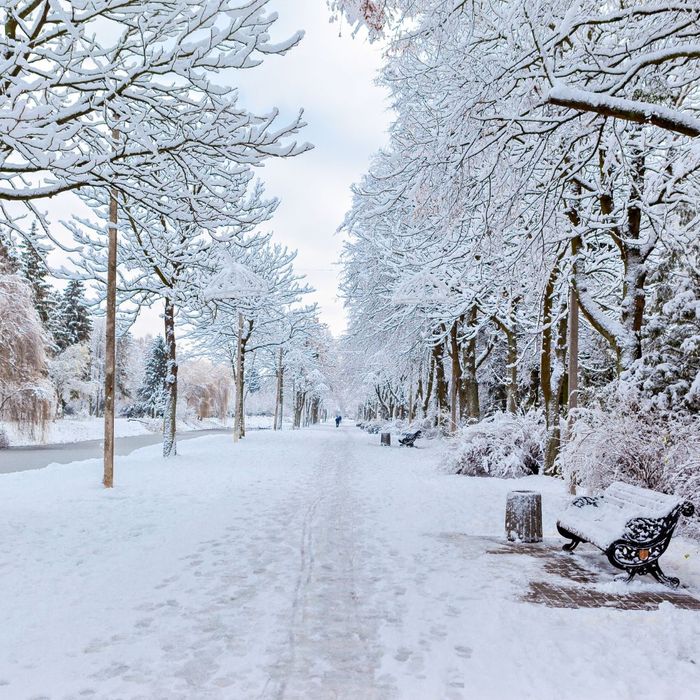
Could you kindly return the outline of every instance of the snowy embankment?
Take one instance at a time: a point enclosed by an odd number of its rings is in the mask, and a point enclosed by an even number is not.
[[[104,433],[104,418],[69,418],[51,421],[43,434],[32,436],[18,430],[15,424],[0,422],[0,429],[4,429],[9,438],[10,446],[20,446],[62,444],[101,439]],[[162,419],[136,419],[116,418],[115,423],[115,437],[126,437],[158,433],[162,431]],[[178,420],[178,431],[183,432],[225,428],[230,427],[230,422],[212,418],[201,420]],[[264,416],[246,416],[246,425],[249,430],[272,428],[272,417]]]
[[[513,487],[542,490],[546,538],[555,538],[555,516],[566,499],[562,482],[540,477],[515,481],[449,476],[438,472],[439,451],[434,444],[415,450],[378,447],[378,438],[352,428],[319,428],[300,431],[254,432],[235,446],[227,435],[183,441],[179,456],[165,463],[154,446],[117,460],[115,490],[101,489],[99,460],[0,477],[0,573],[3,583],[0,612],[0,696],[11,700],[31,697],[160,698],[344,698],[349,699],[516,698],[694,698],[700,683],[700,614],[664,604],[654,611],[549,608],[520,601],[531,580],[551,580],[537,556],[501,554],[505,496]],[[700,550],[679,538],[664,559],[666,570],[700,593]],[[601,586],[620,588],[603,560],[598,574]],[[635,589],[659,590],[653,581],[635,582]]]

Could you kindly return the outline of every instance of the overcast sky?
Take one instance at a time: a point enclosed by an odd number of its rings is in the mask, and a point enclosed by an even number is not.
[[[269,193],[281,199],[281,204],[269,228],[275,231],[275,239],[299,251],[296,267],[317,291],[313,298],[320,304],[322,318],[337,336],[345,327],[345,317],[341,302],[337,298],[338,256],[343,242],[335,232],[350,204],[350,187],[367,169],[371,154],[386,143],[389,118],[386,92],[373,83],[380,65],[379,48],[360,36],[352,38],[348,27],[330,23],[325,0],[297,0],[293,3],[270,0],[281,16],[274,33],[279,38],[301,28],[307,33],[301,44],[284,57],[272,57],[262,66],[243,74],[237,73],[243,103],[251,109],[265,111],[276,105],[287,115],[293,115],[302,107],[308,125],[303,138],[315,145],[314,150],[297,158],[268,163],[260,172]]]
[[[266,185],[267,195],[279,198],[281,203],[274,217],[262,230],[274,232],[274,240],[299,251],[295,266],[316,290],[312,300],[319,303],[321,318],[336,336],[343,332],[346,322],[342,303],[337,297],[338,268],[337,264],[343,238],[335,233],[351,203],[350,187],[368,168],[370,156],[386,143],[390,114],[386,92],[374,84],[381,63],[379,47],[368,43],[363,36],[352,37],[348,26],[331,23],[325,0],[270,0],[270,7],[278,11],[280,17],[273,29],[273,41],[286,38],[300,29],[306,32],[301,44],[284,56],[271,56],[262,66],[246,71],[234,71],[224,80],[239,87],[241,103],[253,112],[265,114],[276,106],[283,117],[293,118],[302,107],[307,125],[299,140],[313,143],[314,150],[296,158],[268,162],[257,173]],[[56,228],[75,211],[88,216],[88,211],[73,194],[47,202],[46,209]],[[159,307],[142,311],[133,329],[136,335],[162,333],[161,311]],[[58,265],[65,263],[65,255],[57,251],[51,261]]]

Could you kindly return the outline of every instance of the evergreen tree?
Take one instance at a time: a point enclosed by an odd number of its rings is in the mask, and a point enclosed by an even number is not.
[[[127,398],[131,398],[131,392],[129,388],[129,383],[130,367],[134,343],[131,333],[127,332],[117,338],[116,353],[116,384],[118,397]]]
[[[700,243],[696,240],[687,245],[684,250],[675,250],[666,255],[650,278],[650,291],[649,316],[644,331],[643,344],[644,354],[631,370],[630,377],[657,408],[677,414],[681,412],[700,413]]]
[[[246,372],[245,383],[248,391],[251,395],[260,391],[262,387],[262,380],[260,374],[255,365],[251,365],[249,370]]]
[[[164,338],[158,335],[153,342],[146,365],[143,383],[137,394],[138,403],[135,408],[139,415],[147,415],[153,417],[159,417],[163,415],[166,399],[165,382],[167,375],[167,350]]]
[[[89,339],[92,327],[92,323],[85,299],[84,284],[78,280],[72,280],[68,284],[60,300],[57,317],[58,321],[54,334],[57,347],[59,352],[72,345],[85,342]]]
[[[25,240],[20,244],[21,256],[21,270],[22,274],[31,286],[34,304],[42,324],[49,331],[53,330],[52,325],[55,309],[54,299],[55,291],[47,279],[49,273],[45,263],[39,253],[33,245]],[[31,238],[35,240],[36,232],[36,224],[32,224]]]
[[[0,273],[9,274],[15,274],[20,268],[20,261],[17,256],[15,250],[15,244],[12,238],[11,232],[6,230],[0,226]]]

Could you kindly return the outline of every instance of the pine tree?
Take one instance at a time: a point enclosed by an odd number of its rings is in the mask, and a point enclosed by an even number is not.
[[[166,343],[162,336],[157,336],[153,342],[146,365],[143,383],[137,394],[138,402],[137,409],[140,414],[158,418],[163,415],[166,399],[165,382],[167,375],[167,368],[168,364]]]
[[[134,343],[133,336],[128,331],[117,338],[116,353],[116,384],[118,396],[125,398],[131,398],[131,393],[129,387],[130,364],[132,356]]]
[[[632,369],[629,376],[657,408],[677,414],[681,412],[700,413],[700,243],[696,240],[686,246],[684,250],[671,251],[660,263],[657,270],[650,276],[649,315],[644,331],[643,343],[644,355]]]
[[[11,236],[11,232],[6,230],[0,226],[0,274],[15,274],[20,268],[20,261],[15,251],[15,244]]]
[[[250,368],[246,374],[245,381],[248,393],[252,395],[260,391],[262,387],[262,379],[259,372],[255,366],[251,364]]]
[[[56,328],[54,332],[55,341],[59,352],[72,345],[85,342],[89,339],[92,327],[92,323],[85,299],[84,284],[78,280],[73,280],[68,283],[59,303]]]
[[[54,299],[55,291],[47,279],[49,273],[45,263],[39,253],[34,246],[25,240],[20,244],[21,256],[21,272],[32,288],[33,301],[41,322],[45,329],[51,331],[55,308]],[[36,224],[32,224],[31,239],[35,239],[36,229]]]

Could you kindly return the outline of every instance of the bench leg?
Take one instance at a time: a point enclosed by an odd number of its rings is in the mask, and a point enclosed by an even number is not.
[[[577,538],[573,538],[570,542],[567,543],[562,546],[562,549],[568,552],[573,552],[577,546],[581,543],[581,540]]]
[[[562,548],[565,551],[569,552],[573,552],[578,545],[583,541],[572,533],[558,525],[557,524],[557,528],[560,534],[571,541],[563,545]]]
[[[659,565],[658,562],[653,562],[647,566],[647,572],[651,574],[657,581],[671,588],[678,588],[680,582],[678,578],[674,577],[669,577],[664,574]]]
[[[638,573],[635,569],[630,569],[626,571],[627,575],[624,579],[624,583],[630,583]],[[622,574],[621,576],[620,574],[619,579],[616,577],[617,580],[622,580]]]

